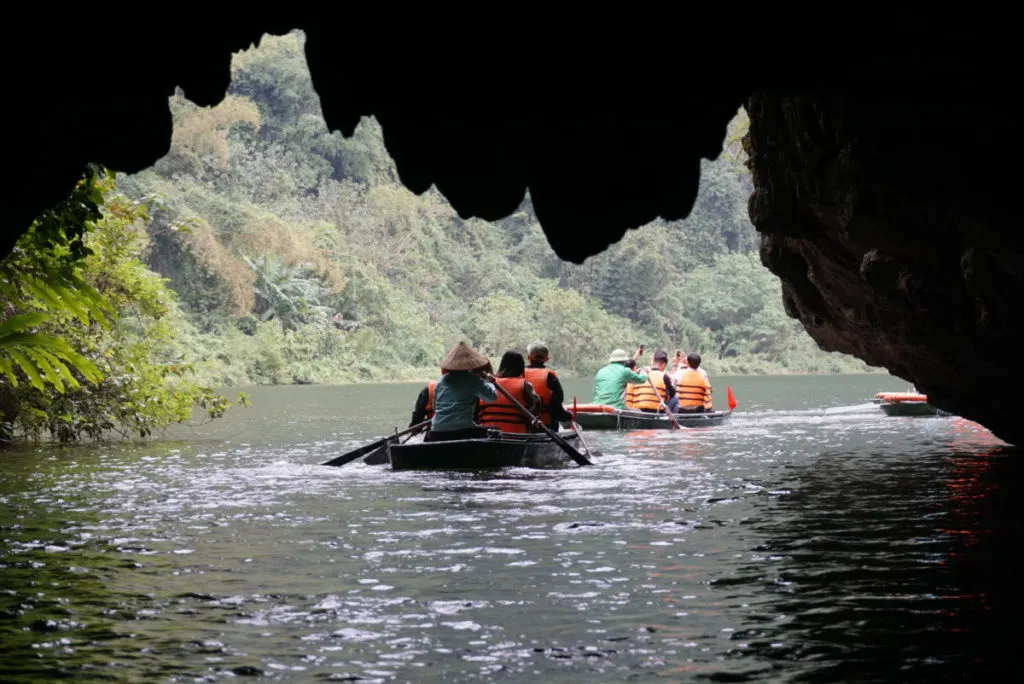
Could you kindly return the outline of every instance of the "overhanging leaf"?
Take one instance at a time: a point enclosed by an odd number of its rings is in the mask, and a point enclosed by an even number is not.
[[[25,354],[31,358],[42,372],[43,378],[51,384],[59,393],[63,394],[65,390],[63,381],[59,374],[54,369],[47,357],[41,350],[32,348],[25,349]]]
[[[8,379],[13,387],[17,387],[19,383],[16,375],[13,371],[13,365],[10,358],[0,357],[0,370]]]
[[[49,315],[41,312],[32,312],[13,316],[6,321],[0,324],[0,345],[2,345],[2,340],[9,335],[23,331],[37,326],[49,319]]]
[[[20,351],[16,349],[8,349],[7,352],[11,358],[21,369],[29,379],[32,385],[38,390],[43,391],[45,386],[40,375],[33,362]]]

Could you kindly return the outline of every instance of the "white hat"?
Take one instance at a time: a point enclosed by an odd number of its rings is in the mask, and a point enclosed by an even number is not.
[[[625,350],[621,349],[615,349],[612,353],[609,359],[609,363],[622,362],[628,362],[630,358]]]

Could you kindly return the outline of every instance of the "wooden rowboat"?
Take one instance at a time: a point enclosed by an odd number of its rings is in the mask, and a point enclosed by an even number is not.
[[[666,414],[657,414],[634,410],[620,410],[613,407],[590,404],[576,407],[576,420],[581,428],[600,430],[628,430],[673,429],[672,422]],[[732,414],[731,410],[702,413],[675,413],[674,416],[681,427],[688,428],[710,427],[721,425]],[[567,411],[572,412],[572,406],[566,406]]]
[[[397,439],[367,456],[363,462],[372,465],[390,464],[392,470],[484,470],[511,467],[522,467],[542,469],[576,467],[571,457],[548,435],[539,433],[529,434],[503,433],[495,430],[486,438],[432,442],[423,442],[420,437],[400,444]],[[578,450],[582,447],[581,439],[575,431],[562,431],[557,434],[572,447]]]

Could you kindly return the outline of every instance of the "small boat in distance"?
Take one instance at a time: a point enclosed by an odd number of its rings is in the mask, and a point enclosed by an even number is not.
[[[946,417],[954,415],[928,404],[926,395],[914,392],[880,392],[875,395],[873,402],[878,404],[882,411],[888,416],[935,416]]]
[[[611,406],[596,404],[584,404],[575,406],[576,421],[581,428],[600,430],[630,430],[673,429],[673,423],[665,413],[652,413],[636,410],[621,410]],[[680,427],[689,428],[710,427],[720,425],[732,415],[733,409],[703,413],[674,413],[673,415]],[[566,410],[572,413],[574,407],[566,405]]]

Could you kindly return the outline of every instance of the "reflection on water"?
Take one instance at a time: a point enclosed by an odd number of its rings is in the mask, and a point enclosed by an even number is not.
[[[306,405],[289,393],[289,409],[245,416],[246,429],[228,426],[198,439],[103,448],[35,449],[7,454],[0,476],[0,629],[5,657],[2,681],[46,681],[73,676],[82,681],[199,681],[249,675],[289,681],[686,681],[939,681],[1005,674],[1014,663],[1019,596],[1014,552],[1020,530],[1009,487],[1022,467],[1007,447],[971,422],[950,418],[889,419],[868,411],[826,416],[819,406],[772,406],[771,397],[750,397],[751,408],[720,428],[587,434],[604,455],[591,469],[483,473],[398,473],[358,464],[329,470],[315,465],[387,430],[371,421],[356,435],[322,404],[333,388],[312,389]],[[827,390],[851,405],[878,390],[867,386]]]

